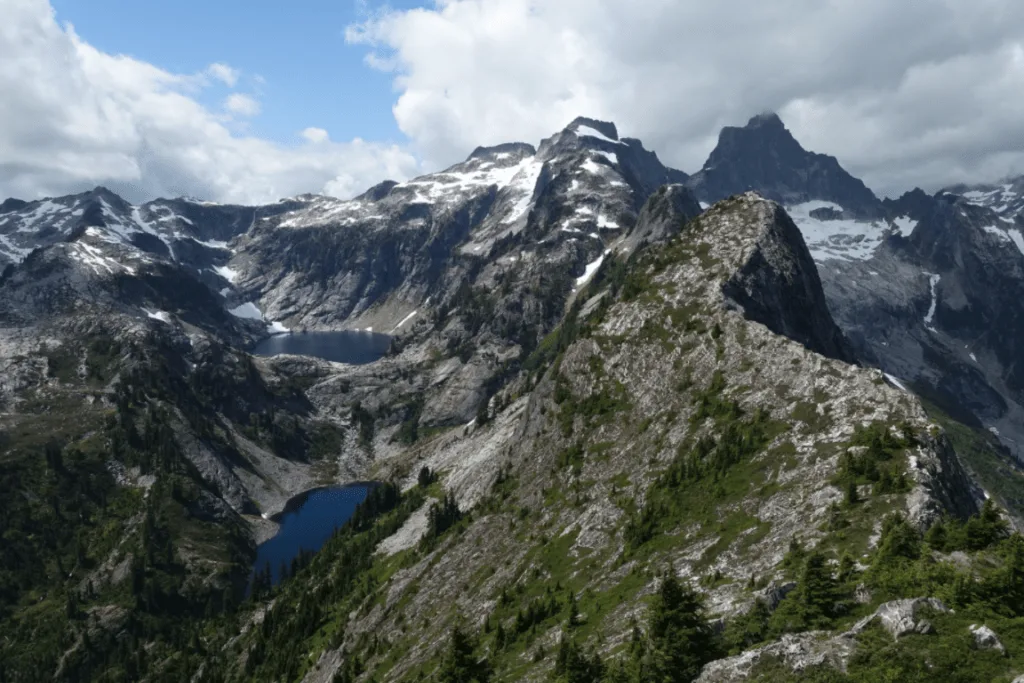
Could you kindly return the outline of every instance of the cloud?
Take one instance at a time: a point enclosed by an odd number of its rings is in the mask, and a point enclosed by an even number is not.
[[[310,143],[319,144],[328,141],[329,135],[327,131],[321,128],[310,127],[305,129],[301,132],[301,136]]]
[[[397,122],[431,165],[456,161],[477,145],[516,139],[535,142],[582,114],[616,121],[624,133],[639,137],[666,161],[691,172],[701,166],[723,125],[742,125],[750,116],[766,109],[777,110],[806,147],[833,155],[882,194],[898,192],[917,184],[933,189],[954,181],[993,178],[1012,171],[1024,174],[1024,3],[1008,0],[893,2],[889,0],[805,0],[696,2],[613,0],[440,0],[434,8],[379,12],[346,30],[347,41],[372,47],[366,64],[395,74]]]
[[[224,100],[224,108],[229,112],[240,116],[249,117],[255,116],[259,114],[261,110],[260,103],[252,97],[241,93],[233,93]]]
[[[238,70],[226,64],[220,63],[214,63],[207,68],[206,73],[211,77],[221,82],[229,87],[234,87],[236,84],[240,75]]]
[[[38,197],[78,192],[101,183],[135,201],[160,196],[188,195],[228,202],[266,202],[305,192],[323,191],[349,197],[384,178],[404,179],[420,169],[412,154],[398,147],[360,141],[282,146],[257,137],[234,134],[222,113],[205,108],[195,97],[213,78],[229,86],[239,73],[226,65],[213,65],[200,74],[175,74],[130,57],[105,54],[81,39],[69,25],[58,26],[47,0],[7,0],[0,31],[0,196]],[[250,102],[230,97],[228,107],[241,114],[254,111]]]

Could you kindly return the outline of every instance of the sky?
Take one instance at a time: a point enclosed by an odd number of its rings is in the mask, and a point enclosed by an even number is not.
[[[666,163],[691,173],[701,168],[723,125],[741,125],[756,113],[774,109],[805,148],[835,156],[880,195],[893,196],[919,185],[930,192],[956,182],[982,182],[1024,172],[1024,4],[1016,0],[774,0],[389,0],[247,0],[180,0],[172,4],[129,0],[0,0],[0,196],[49,197],[105,185],[134,201],[178,194],[225,202],[260,203],[310,191],[349,197],[386,178],[401,180],[460,161],[476,146],[518,141],[537,143],[580,115],[616,122],[621,134],[639,138]]]

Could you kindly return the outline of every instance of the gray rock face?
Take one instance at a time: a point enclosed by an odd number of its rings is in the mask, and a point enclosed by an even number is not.
[[[922,612],[931,612],[946,613],[950,611],[940,600],[933,598],[915,598],[911,599],[893,601],[882,604],[876,609],[875,613],[861,620],[851,629],[851,633],[859,633],[872,623],[876,621],[896,639],[912,633],[923,633],[929,631],[930,623],[921,616]]]
[[[751,189],[783,203],[801,231],[816,263],[830,312],[859,361],[882,368],[962,422],[994,432],[1008,452],[1024,458],[1024,385],[1017,357],[1017,341],[1024,333],[1020,303],[1024,296],[1024,178],[1013,178],[995,185],[950,187],[931,197],[919,189],[880,203],[860,182],[841,169],[835,159],[807,152],[796,142],[774,114],[755,117],[743,128],[725,128],[704,169],[687,181],[703,202]]]
[[[785,212],[776,204],[771,204],[772,213],[746,262],[724,285],[723,293],[740,307],[747,317],[763,324],[776,333],[790,338],[823,355],[852,362],[853,356],[843,335],[835,324],[828,309],[817,270],[799,231]]]
[[[662,186],[650,196],[640,211],[635,228],[631,232],[626,240],[630,250],[634,249],[643,244],[649,244],[666,240],[678,233],[685,223],[701,213],[699,202],[688,188],[680,184],[672,184]]]
[[[884,242],[866,260],[824,261],[820,265],[830,309],[854,345],[857,356],[900,378],[961,421],[994,430],[1010,451],[1023,456],[1024,383],[1016,361],[1018,336],[1022,334],[1020,302],[1024,296],[1024,253],[1016,246],[1021,234],[1016,223],[966,198],[943,193],[931,198],[912,192],[889,207],[904,213],[905,228]]]
[[[975,647],[984,650],[995,650],[1003,654],[1006,652],[1005,648],[994,631],[986,625],[971,625],[969,629],[974,638]]]
[[[715,661],[706,665],[695,683],[729,683],[749,680],[753,668],[765,660],[778,659],[797,675],[803,670],[824,665],[845,671],[846,662],[856,649],[856,640],[851,636],[845,635],[838,637],[828,638],[818,631],[799,634],[788,634],[775,643],[725,659]]]
[[[940,601],[933,598],[915,598],[884,603],[871,615],[859,621],[849,630],[837,635],[830,635],[818,632],[784,636],[779,641],[727,658],[706,664],[697,683],[726,683],[749,680],[753,669],[766,659],[777,659],[796,674],[805,669],[824,665],[844,672],[848,661],[857,649],[857,635],[876,621],[895,639],[914,633],[926,635],[932,631],[931,624],[922,615],[928,612],[945,613],[951,611]]]
[[[846,172],[834,157],[805,151],[793,137],[775,113],[754,116],[744,127],[726,127],[721,131],[718,143],[701,170],[687,181],[701,201],[711,203],[742,192],[756,190],[764,196],[784,204],[797,204],[816,199],[835,202],[859,217],[874,217],[882,214],[881,203],[863,183]]]

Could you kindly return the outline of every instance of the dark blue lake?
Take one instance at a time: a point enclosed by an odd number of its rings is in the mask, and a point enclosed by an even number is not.
[[[318,551],[337,528],[341,527],[353,514],[357,506],[364,501],[373,484],[356,484],[313,490],[291,501],[286,509],[276,520],[280,525],[280,529],[274,537],[258,546],[256,559],[253,566],[254,571],[263,571],[269,562],[272,583],[276,584],[280,580],[282,563],[288,566],[301,551]]]
[[[314,332],[281,334],[272,336],[259,342],[253,350],[254,354],[264,356],[287,354],[312,356],[331,361],[352,364],[366,364],[379,359],[386,353],[390,345],[392,337],[384,334],[361,331],[339,331],[337,332]]]

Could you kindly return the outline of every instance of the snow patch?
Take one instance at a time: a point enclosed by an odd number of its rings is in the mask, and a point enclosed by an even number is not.
[[[608,160],[614,165],[618,164],[617,154],[611,152],[607,152],[603,150],[595,150],[595,153],[606,158]]]
[[[901,236],[909,236],[918,224],[918,222],[908,217],[900,216],[892,220],[895,226],[894,233]]]
[[[610,250],[606,250],[593,261],[585,266],[585,273],[576,279],[576,285],[574,289],[578,289],[584,285],[590,280],[600,267],[605,257],[612,252]]]
[[[157,320],[164,323],[170,324],[171,322],[169,314],[167,312],[160,310],[155,310],[151,311],[147,309],[143,308],[142,310],[146,313],[148,318]]]
[[[574,132],[579,137],[593,137],[609,143],[623,145],[623,142],[608,137],[599,131],[589,126],[583,125],[578,125]]]
[[[514,223],[527,214],[533,199],[534,192],[543,167],[543,162],[531,159],[526,163],[521,165],[520,170],[513,178],[509,186],[509,190],[519,194],[508,216],[503,219],[504,224]]]
[[[194,237],[190,237],[193,241],[199,244],[210,248],[226,250],[230,250],[227,242],[218,240],[208,240],[206,241],[200,240]]]
[[[218,275],[233,284],[236,282],[239,275],[238,271],[225,266],[215,266],[212,270]]]
[[[268,333],[272,335],[284,334],[288,334],[291,332],[290,328],[285,327],[281,322],[277,321],[271,321],[271,323],[267,328]]]
[[[393,328],[391,332],[392,334],[398,330],[416,315],[418,311],[414,310],[406,316]]]
[[[847,219],[829,220],[821,220],[810,216],[811,212],[820,208],[829,208],[839,211],[843,210],[840,206],[831,202],[817,200],[786,207],[787,211],[801,232],[814,260],[820,262],[831,260],[865,260],[870,258],[884,239],[884,231],[878,224]]]
[[[261,311],[252,302],[248,302],[229,310],[228,312],[236,317],[247,319],[259,320],[261,321],[264,319]]]
[[[937,293],[936,289],[941,277],[936,274],[928,274],[929,278],[931,295],[931,301],[929,309],[924,319],[926,328],[934,332],[936,331],[932,325],[937,306]]]
[[[1011,228],[1007,232],[1010,238],[1019,251],[1024,255],[1024,237],[1019,229]]]
[[[896,377],[888,373],[883,373],[886,379],[898,388],[905,392],[910,393],[908,388]]]
[[[985,233],[993,235],[1002,241],[1008,242],[1011,241],[1009,234],[1005,231],[995,226],[983,226],[982,229]]]
[[[609,219],[603,215],[599,215],[597,221],[597,225],[599,229],[619,229],[620,227],[618,223]]]

